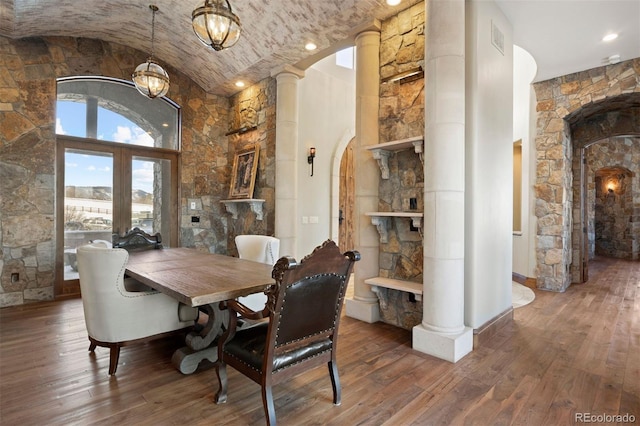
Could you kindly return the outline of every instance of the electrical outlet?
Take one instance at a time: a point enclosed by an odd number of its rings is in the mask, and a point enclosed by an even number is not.
[[[200,221],[200,217],[196,216],[191,216],[191,222],[194,223],[199,223]]]
[[[310,216],[309,219],[309,223],[314,224],[320,223],[319,222],[319,218],[316,216]]]

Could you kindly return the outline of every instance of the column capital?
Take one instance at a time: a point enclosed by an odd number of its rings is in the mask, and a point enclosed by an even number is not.
[[[375,32],[380,33],[382,27],[381,22],[377,19],[373,19],[372,21],[366,22],[355,28],[351,33],[352,37],[356,38],[362,34],[370,32]]]
[[[295,76],[299,79],[304,78],[305,74],[304,70],[302,70],[296,67],[291,65],[286,64],[273,69],[272,69],[270,73],[271,77],[277,77],[283,74],[290,74]]]
[[[381,32],[378,30],[368,30],[361,32],[356,35],[355,40],[356,46],[361,46],[364,44],[373,40],[376,45],[379,45]]]

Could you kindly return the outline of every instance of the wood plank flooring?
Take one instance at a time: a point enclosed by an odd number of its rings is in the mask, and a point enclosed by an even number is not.
[[[634,415],[636,425],[640,423],[640,263],[602,258],[590,263],[590,283],[571,286],[565,293],[537,292],[534,303],[515,310],[513,323],[500,331],[489,342],[454,365],[412,350],[410,332],[382,323],[367,324],[344,316],[337,355],[343,393],[341,406],[333,406],[330,380],[326,368],[319,368],[273,388],[279,425],[576,425],[576,413]],[[123,348],[116,377],[108,377],[109,352],[102,347],[90,355],[80,298],[0,309],[0,425],[260,425],[265,423],[259,387],[230,368],[228,402],[222,406],[212,403],[217,387],[214,368],[202,367],[193,375],[183,376],[170,363],[171,353],[183,343],[178,336]]]

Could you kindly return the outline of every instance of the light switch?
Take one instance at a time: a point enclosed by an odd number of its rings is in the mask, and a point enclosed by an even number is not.
[[[309,217],[307,216],[303,216],[302,219],[302,224],[308,224],[309,222]]]
[[[193,210],[197,209],[196,208],[196,202],[191,202],[190,204],[190,208]]]
[[[319,218],[316,216],[313,216],[309,217],[309,223],[313,224],[317,224],[319,222]]]

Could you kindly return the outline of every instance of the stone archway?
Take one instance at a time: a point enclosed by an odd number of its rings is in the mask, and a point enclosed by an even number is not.
[[[555,291],[565,291],[573,281],[581,281],[583,255],[586,245],[583,235],[585,227],[584,210],[580,202],[584,197],[582,186],[574,184],[574,176],[583,176],[584,148],[595,141],[614,136],[640,134],[640,58],[561,77],[534,84],[537,100],[536,156],[535,215],[537,219],[536,238],[537,284],[538,288]]]

